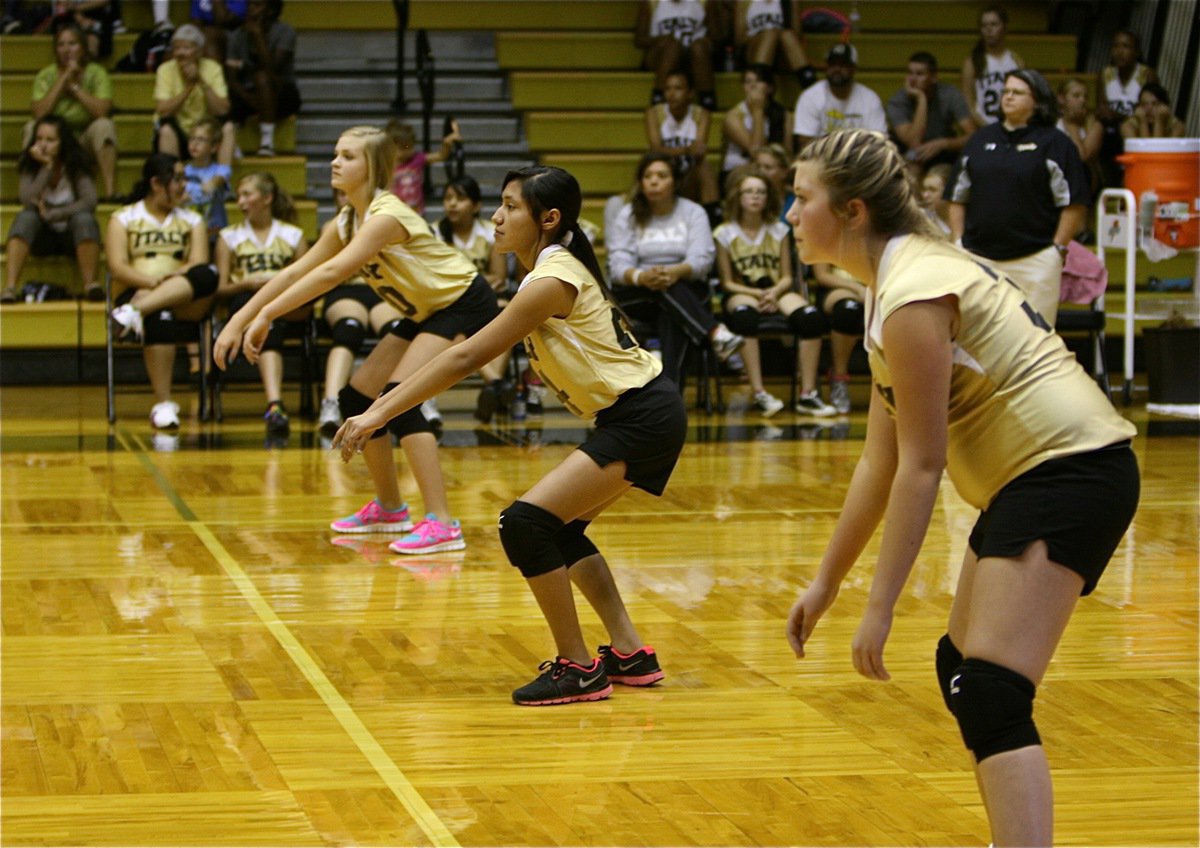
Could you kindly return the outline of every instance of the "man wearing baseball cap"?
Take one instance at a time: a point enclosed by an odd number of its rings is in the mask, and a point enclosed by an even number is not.
[[[206,40],[200,29],[192,24],[185,24],[175,30],[171,40],[172,59],[160,65],[156,71],[154,96],[156,103],[156,151],[187,159],[187,136],[199,121],[207,117],[215,118],[222,126],[222,137],[216,159],[223,165],[232,165],[235,127],[224,119],[231,108],[224,73],[220,63],[201,55]]]
[[[887,126],[882,101],[872,90],[853,81],[858,58],[856,48],[849,43],[838,43],[831,47],[826,56],[826,79],[804,90],[796,102],[794,122],[795,149],[800,150],[809,142],[836,129],[849,128],[862,128],[886,132]]]

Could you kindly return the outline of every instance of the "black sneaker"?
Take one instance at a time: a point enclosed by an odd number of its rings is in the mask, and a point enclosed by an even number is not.
[[[479,390],[474,417],[483,424],[490,423],[496,411],[499,404],[496,388],[491,384],[486,384]]]
[[[560,655],[554,661],[545,661],[538,667],[543,673],[532,682],[512,692],[513,702],[519,705],[536,706],[563,704],[580,701],[594,701],[608,698],[613,690],[606,674],[603,662],[597,657],[589,667],[584,667]]]
[[[630,654],[623,654],[608,645],[600,645],[598,651],[610,681],[630,686],[649,686],[663,679],[665,675],[658,662],[654,649],[646,645]]]
[[[282,403],[276,401],[269,404],[263,416],[268,434],[279,436],[288,434],[290,426],[289,417]]]

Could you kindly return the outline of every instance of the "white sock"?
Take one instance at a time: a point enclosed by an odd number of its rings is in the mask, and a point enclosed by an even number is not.
[[[262,122],[260,126],[261,139],[260,146],[265,148],[269,148],[273,149],[274,145],[274,138],[275,124]]]

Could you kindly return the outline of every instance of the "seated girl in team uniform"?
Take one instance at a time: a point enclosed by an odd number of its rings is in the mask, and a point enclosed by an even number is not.
[[[308,246],[301,229],[295,225],[296,213],[291,199],[277,184],[272,174],[260,172],[244,176],[237,185],[237,203],[245,218],[243,223],[222,228],[217,242],[217,266],[220,283],[218,295],[229,298],[229,310],[232,315],[247,304],[256,291],[289,264],[303,256]],[[283,369],[282,347],[286,332],[285,321],[304,320],[312,310],[308,307],[303,307],[295,313],[272,323],[258,363],[267,404],[264,419],[268,433],[283,435],[289,430],[289,419],[281,397]]]
[[[386,189],[395,157],[393,141],[377,127],[352,127],[339,138],[332,166],[332,186],[345,192],[349,203],[338,214],[336,229],[327,229],[305,256],[276,275],[225,325],[213,353],[220,368],[241,348],[252,362],[257,360],[272,320],[282,317],[360,272],[376,292],[405,316],[400,325],[379,342],[339,396],[343,417],[365,412],[379,392],[408,378],[425,361],[486,325],[498,312],[494,292],[466,258],[436,237],[423,218]],[[437,455],[437,442],[431,424],[417,408],[382,423],[363,451],[377,496],[355,513],[330,525],[337,533],[412,531],[392,544],[392,550],[406,554],[463,549],[465,545],[460,526],[451,516]],[[400,493],[388,430],[399,438],[425,502],[426,517],[414,527]]]
[[[577,224],[582,200],[577,181],[563,169],[535,166],[507,174],[500,207],[494,216],[498,249],[514,253],[531,270],[502,314],[471,339],[444,352],[357,417],[347,419],[333,442],[347,461],[364,446],[381,423],[449,387],[522,339],[533,367],[568,410],[596,425],[584,444],[500,514],[500,538],[509,561],[524,575],[552,631],[558,656],[542,664],[540,677],[512,693],[518,705],[545,705],[608,698],[614,682],[643,687],[663,678],[654,650],[644,644],[630,620],[605,559],[584,533],[589,523],[633,486],[661,496],[687,436],[686,411],[676,386],[661,373],[661,363],[636,343],[607,289],[590,244]],[[578,586],[609,632],[612,645],[600,646],[598,658],[586,647],[574,605],[572,582]]]
[[[209,264],[208,232],[203,218],[186,208],[184,164],[174,156],[154,153],[144,163],[141,180],[133,192],[135,202],[118,210],[109,221],[105,242],[107,261],[112,280],[114,308],[110,316],[118,336],[143,343],[143,357],[156,402],[150,414],[154,428],[171,429],[179,427],[179,405],[170,399],[176,344],[196,339],[194,322],[206,318],[219,280]]]
[[[788,227],[777,219],[781,202],[775,188],[755,166],[744,166],[730,174],[725,205],[726,222],[713,233],[717,248],[717,265],[725,300],[726,322],[732,331],[747,338],[741,352],[754,396],[753,403],[764,416],[771,417],[784,407],[783,402],[766,391],[763,382],[758,338],[764,315],[777,314],[785,316],[788,330],[800,336],[801,395],[797,402],[797,412],[816,416],[833,416],[836,410],[821,400],[816,384],[822,337],[828,330],[826,317],[795,290]]]

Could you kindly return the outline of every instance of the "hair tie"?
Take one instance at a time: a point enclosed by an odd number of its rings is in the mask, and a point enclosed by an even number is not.
[[[560,243],[564,247],[569,247],[573,239],[574,234],[573,229],[568,231],[565,236]]]

